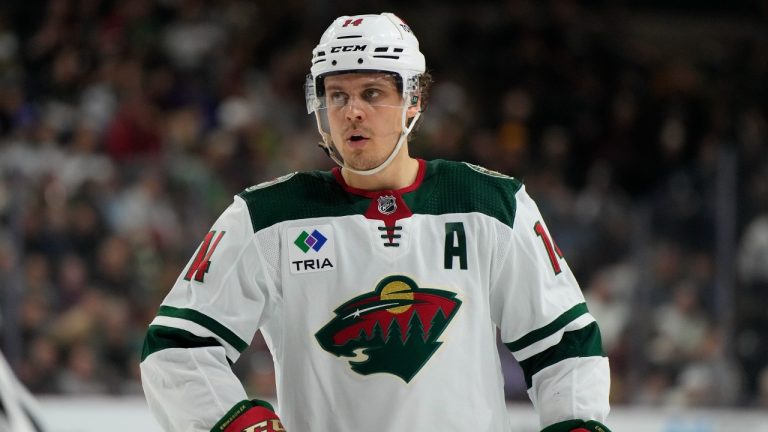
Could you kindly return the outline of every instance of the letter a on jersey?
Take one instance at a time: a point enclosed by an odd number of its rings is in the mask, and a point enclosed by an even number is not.
[[[353,371],[363,375],[378,373],[390,373],[408,382],[413,378],[442,344],[438,339],[461,306],[461,301],[455,298],[455,293],[443,290],[420,288],[411,278],[398,275],[384,278],[373,292],[356,297],[336,309],[334,318],[314,335],[323,349],[339,357],[351,357],[348,361]]]

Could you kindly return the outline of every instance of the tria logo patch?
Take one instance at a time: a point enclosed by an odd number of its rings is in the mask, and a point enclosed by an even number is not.
[[[311,234],[309,234],[305,231],[302,231],[296,239],[295,238],[294,244],[298,247],[305,253],[312,249],[319,252],[323,246],[327,242],[327,238],[321,233],[317,230],[313,230]]]
[[[314,335],[324,350],[339,357],[346,357],[353,371],[363,375],[378,373],[390,373],[409,383],[443,343],[437,340],[451,321],[462,304],[453,292],[435,289],[421,288],[411,279],[405,276],[395,275],[384,278],[373,291],[354,298],[334,310],[335,317]]]
[[[392,214],[397,210],[397,206],[395,197],[391,195],[383,195],[378,197],[377,203],[378,205],[378,211],[384,215],[388,215]]]
[[[335,270],[337,265],[331,225],[323,225],[325,226],[309,227],[289,228],[286,233],[287,238],[292,240],[293,245],[288,245],[290,270],[292,274],[306,273]]]

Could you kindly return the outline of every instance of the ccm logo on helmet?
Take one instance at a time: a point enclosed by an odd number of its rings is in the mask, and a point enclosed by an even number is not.
[[[331,49],[331,53],[346,52],[350,52],[363,51],[366,49],[367,45],[348,45],[344,46],[340,46],[332,47]]]

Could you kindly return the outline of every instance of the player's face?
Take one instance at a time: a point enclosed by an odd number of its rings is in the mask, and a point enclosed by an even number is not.
[[[346,165],[357,170],[368,170],[377,167],[389,157],[399,138],[402,128],[403,101],[392,76],[381,73],[351,73],[325,77],[324,81],[327,112],[331,136]]]

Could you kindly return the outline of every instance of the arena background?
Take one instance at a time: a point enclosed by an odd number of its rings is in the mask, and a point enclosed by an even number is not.
[[[732,430],[768,431],[768,150],[768,1],[368,1],[130,0],[27,0],[0,4],[0,281],[2,350],[23,382],[42,399],[54,432],[104,429],[99,415],[114,419],[114,431],[150,420],[142,401],[137,364],[146,325],[214,219],[242,188],[291,171],[332,166],[318,148],[314,120],[306,115],[302,88],[314,44],[334,16],[391,10],[406,20],[416,32],[436,82],[423,124],[411,146],[419,157],[467,160],[522,179],[539,205],[553,235],[580,282],[601,330],[612,368],[612,403],[618,431],[709,432]],[[259,336],[234,367],[252,396],[274,398],[274,373],[264,342]],[[501,348],[509,406],[519,431],[537,430],[519,368],[510,355]]]

